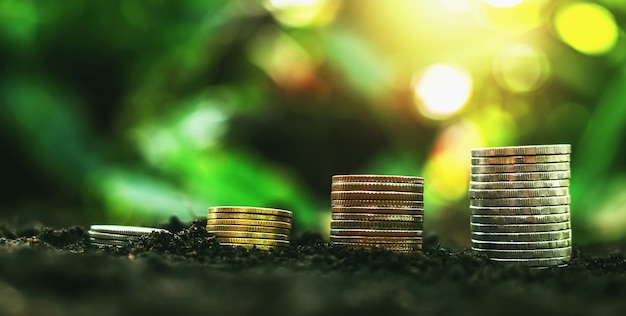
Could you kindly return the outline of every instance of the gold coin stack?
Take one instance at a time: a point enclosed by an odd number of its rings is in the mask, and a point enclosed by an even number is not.
[[[221,245],[234,246],[241,246],[247,248],[255,248],[264,250],[275,249],[283,249],[289,247],[290,243],[289,239],[290,237],[292,212],[285,210],[269,208],[251,207],[230,207],[221,206],[209,208],[206,228],[208,232],[214,234],[217,240]]]
[[[404,176],[364,175],[334,175],[332,179],[331,198],[332,214],[330,238],[332,244],[341,245],[352,248],[361,248],[370,249],[376,247],[399,253],[412,253],[422,248],[423,215],[423,197],[424,179],[420,177]]]
[[[471,166],[470,198],[472,249],[487,256],[493,261],[513,263],[536,267],[562,266],[567,264],[571,257],[572,247],[570,220],[570,203],[569,186],[571,145],[546,145],[544,146],[530,146],[472,149]]]

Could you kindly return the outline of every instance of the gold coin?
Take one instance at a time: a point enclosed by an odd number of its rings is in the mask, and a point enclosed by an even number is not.
[[[332,191],[382,191],[405,192],[423,193],[424,185],[415,183],[402,183],[380,182],[333,182],[331,188]]]
[[[485,165],[471,166],[470,169],[471,173],[476,174],[484,174],[507,173],[541,172],[570,171],[570,165],[568,161],[563,163],[532,164],[521,164],[499,165]]]
[[[361,236],[384,237],[422,237],[422,230],[388,230],[366,229],[331,229],[330,234],[338,236]]]
[[[505,156],[546,155],[556,155],[571,154],[571,145],[567,144],[559,144],[557,145],[544,145],[522,146],[499,147],[489,148],[477,148],[471,149],[471,155],[474,157],[482,157]]]
[[[470,208],[472,215],[504,215],[502,216],[517,215],[521,216],[524,215],[545,215],[556,214],[569,213],[570,209],[569,205],[557,205],[555,206],[545,206],[523,207],[484,207],[470,206]]]
[[[423,201],[423,193],[403,192],[377,191],[331,191],[331,199],[336,200],[408,200]]]
[[[369,206],[378,207],[402,207],[423,208],[424,206],[423,201],[405,200],[406,201],[390,200],[331,200],[331,205],[334,207],[338,206],[342,206],[371,207]]]
[[[393,221],[416,222],[423,222],[423,215],[416,215],[394,214],[378,214],[356,213],[338,213],[332,212],[332,220],[345,220],[368,221]]]
[[[571,246],[572,242],[571,237],[566,239],[545,241],[533,242],[500,242],[486,241],[476,240],[472,239],[472,246],[476,248],[482,249],[503,250],[523,250],[546,249],[550,249],[566,247]]]
[[[289,241],[285,240],[275,240],[267,239],[249,238],[227,237],[222,237],[216,236],[216,240],[220,243],[245,244],[263,245],[272,246],[285,246],[285,247],[289,246]]]
[[[261,250],[283,250],[289,248],[285,246],[277,246],[265,245],[247,244],[227,243],[220,243],[221,246],[239,247],[243,247],[247,249],[251,249],[255,248]]]
[[[245,207],[223,206],[215,206],[209,208],[208,212],[210,213],[214,212],[217,213],[238,213],[255,214],[270,215],[288,217],[292,217],[292,212],[287,210],[277,209],[272,208],[250,207]]]
[[[570,181],[566,179],[564,180],[549,180],[527,181],[506,181],[484,182],[470,182],[470,190],[479,189],[523,189],[546,188],[552,188],[569,187]]]
[[[282,234],[264,233],[251,232],[235,231],[207,231],[212,234],[213,234],[218,238],[228,237],[243,238],[271,239],[272,240],[289,240],[289,235]]]
[[[383,214],[396,214],[419,215],[424,215],[424,208],[398,207],[362,207],[356,206],[350,207],[332,206],[332,212],[337,213],[360,213]]]
[[[383,237],[361,236],[343,236],[331,235],[330,238],[331,242],[361,243],[380,244],[399,244],[397,243],[405,244],[409,244],[422,243],[422,237]]]
[[[495,157],[487,157],[483,158],[477,157],[471,157],[471,165],[497,165],[520,164],[550,163],[566,162],[570,161],[570,154],[564,154],[562,155],[543,155],[521,156]]]
[[[289,217],[270,215],[257,214],[239,213],[226,213],[210,212],[207,217],[209,219],[245,219],[256,220],[277,221],[291,223],[291,218]]]
[[[557,231],[568,230],[572,228],[570,222],[564,222],[562,223],[534,224],[490,224],[470,223],[470,229],[472,233],[476,232],[493,233],[519,233],[542,232],[552,232]]]
[[[470,198],[484,199],[497,198],[517,198],[540,197],[560,196],[564,196],[569,194],[569,188],[566,187],[562,188],[553,188],[531,189],[498,189],[486,190],[470,189],[469,194]]]
[[[423,184],[425,180],[421,177],[409,176],[402,176],[380,175],[334,175],[332,178],[332,182],[379,182],[402,183],[410,183]]]
[[[209,231],[240,231],[251,232],[266,233],[277,234],[290,235],[290,229],[263,226],[241,225],[207,225],[206,230]]]
[[[291,223],[280,221],[274,221],[249,219],[207,219],[207,225],[243,225],[256,226],[273,227],[287,229],[291,229]]]
[[[491,258],[508,259],[536,259],[558,257],[564,257],[571,256],[572,250],[571,246],[561,248],[544,249],[534,250],[506,250],[484,249],[473,247],[471,249],[479,253],[484,254]]]
[[[331,229],[367,229],[390,230],[423,230],[423,222],[397,221],[368,221],[346,220],[331,220]]]
[[[472,215],[470,219],[472,223],[499,224],[526,224],[549,223],[557,223],[566,222],[570,220],[570,213],[562,213],[564,214],[544,215],[528,215],[514,216],[482,215]]]
[[[505,198],[483,199],[470,199],[470,206],[486,207],[484,206],[491,207],[508,206],[512,207],[537,206],[564,205],[570,204],[570,196],[568,195],[566,196],[545,197],[525,198]]]
[[[417,251],[422,249],[422,244],[383,244],[377,243],[379,244],[358,243],[338,242],[334,242],[331,244],[339,246],[344,246],[348,248],[364,249],[368,249],[377,248],[387,250],[393,252],[401,252],[399,253],[412,252]]]
[[[569,171],[557,171],[553,172],[540,172],[518,173],[505,173],[483,174],[471,174],[471,181],[482,182],[490,182],[513,181],[525,181],[548,180],[562,180],[569,179],[571,175]]]

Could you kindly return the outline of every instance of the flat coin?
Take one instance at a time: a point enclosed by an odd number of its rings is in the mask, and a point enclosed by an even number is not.
[[[425,204],[421,201],[407,200],[403,201],[393,200],[331,200],[331,204],[333,207],[338,206],[358,206],[367,207],[371,206],[378,207],[404,207],[423,208]]]
[[[470,182],[469,188],[472,190],[477,189],[525,189],[548,188],[552,188],[569,187],[570,181],[568,180],[538,180],[536,181],[505,181],[483,182]]]
[[[491,258],[490,260],[504,264],[508,264],[524,266],[531,267],[542,267],[561,266],[566,265],[570,260],[571,256],[564,256],[556,258],[534,259],[507,259]]]
[[[289,248],[285,246],[279,246],[263,245],[247,244],[227,243],[220,243],[221,246],[240,247],[246,248],[247,249],[251,249],[255,248],[261,250],[283,250]]]
[[[330,241],[334,243],[337,242],[354,243],[358,243],[381,244],[379,243],[388,244],[398,244],[396,243],[407,244],[422,243],[422,237],[383,237],[361,236],[344,236],[330,235]]]
[[[291,229],[291,223],[280,221],[257,220],[251,219],[207,219],[207,225],[241,225],[254,226],[271,227],[287,229]]]
[[[355,206],[349,207],[335,206],[331,208],[333,213],[360,213],[383,214],[390,214],[423,215],[424,213],[424,208],[398,207],[367,207]]]
[[[406,244],[401,244],[393,243],[389,244],[375,243],[361,243],[339,242],[332,242],[333,245],[344,246],[349,248],[370,249],[375,248],[379,248],[391,251],[414,251],[422,249],[422,243]]]
[[[528,164],[543,163],[547,163],[570,162],[570,154],[564,154],[562,155],[542,155],[520,156],[496,157],[471,157],[471,165],[489,165]]]
[[[423,184],[425,180],[421,177],[411,176],[402,176],[380,175],[333,175],[332,178],[332,182],[379,182],[402,183],[412,183]]]
[[[126,235],[103,233],[95,231],[89,230],[88,233],[90,237],[97,239],[106,239],[115,240],[128,241],[130,237],[131,238],[139,236]]]
[[[498,224],[532,224],[555,223],[559,223],[566,222],[570,221],[570,213],[562,213],[564,214],[544,215],[526,215],[500,216],[478,215],[472,215],[470,219],[471,223]]]
[[[403,192],[379,191],[331,191],[331,199],[336,200],[410,200],[423,201],[423,193]]]
[[[402,221],[368,221],[346,220],[331,220],[331,229],[368,229],[391,230],[422,230],[424,225],[420,222]]]
[[[487,207],[487,206],[494,207],[498,207],[502,206],[511,207],[538,206],[565,205],[570,204],[570,197],[568,194],[567,196],[547,197],[525,198],[505,198],[483,199],[470,199],[470,206]]]
[[[571,238],[572,234],[570,229],[565,230],[557,231],[550,232],[534,233],[494,233],[472,232],[470,237],[474,240],[488,241],[507,242],[531,242],[546,241],[566,239]]]
[[[498,181],[496,182],[507,181],[526,181],[549,180],[560,180],[569,179],[571,175],[569,171],[557,171],[553,172],[539,172],[517,173],[504,173],[482,174],[471,174],[471,181],[484,182],[491,182]]]
[[[292,217],[292,212],[287,210],[278,209],[272,208],[250,207],[226,206],[215,206],[209,208],[208,212],[227,213],[238,213],[255,214],[270,215],[288,217]]]
[[[566,230],[571,228],[570,222],[565,222],[563,223],[537,224],[522,224],[508,225],[488,224],[470,223],[470,228],[471,232],[501,233],[514,233],[537,232],[549,232]]]
[[[213,234],[219,238],[225,237],[248,238],[268,239],[275,240],[289,240],[289,235],[283,234],[261,233],[253,232],[231,231],[209,231],[207,232]]]
[[[90,228],[91,231],[106,233],[139,236],[149,234],[153,232],[162,232],[169,233],[169,231],[162,229],[146,227],[129,226],[113,225],[91,225]]]
[[[331,235],[344,236],[362,236],[385,237],[422,237],[422,230],[387,230],[365,229],[331,229],[330,232]]]
[[[559,205],[557,206],[545,206],[523,207],[484,207],[470,206],[470,208],[472,215],[501,215],[505,216],[512,215],[514,216],[519,215],[545,215],[556,214],[569,213],[570,209],[569,205]]]
[[[90,238],[90,242],[93,244],[103,244],[115,246],[127,246],[130,244],[128,240],[124,241],[120,240],[104,239],[102,239]]]
[[[498,189],[486,190],[470,189],[469,194],[470,198],[486,199],[495,198],[516,198],[539,197],[560,196],[569,195],[569,188],[565,187],[563,188],[553,188],[531,189]]]
[[[90,244],[95,247],[101,248],[99,249],[112,247],[119,248],[123,246],[121,246],[105,244],[96,242],[91,242]]]
[[[546,249],[561,248],[571,246],[572,244],[572,240],[568,239],[534,242],[500,242],[484,241],[476,240],[472,239],[472,246],[475,248],[485,249],[500,250],[523,250]]]
[[[571,246],[561,248],[546,249],[534,250],[504,250],[484,249],[473,247],[471,249],[481,254],[484,254],[491,258],[508,259],[539,259],[543,258],[564,257],[571,256],[572,250]]]
[[[409,183],[401,183],[379,182],[333,182],[331,188],[332,191],[383,191],[406,192],[422,193],[424,188],[423,184]]]
[[[291,217],[280,216],[259,214],[237,213],[227,213],[209,212],[207,218],[208,219],[240,219],[257,220],[274,221],[278,221],[287,223],[291,223]]]
[[[260,226],[242,225],[207,225],[206,228],[207,231],[238,231],[253,232],[264,233],[279,234],[290,235],[291,232],[290,229],[281,228],[273,227]]]
[[[393,221],[416,222],[423,222],[423,215],[414,215],[392,214],[378,214],[356,213],[340,213],[332,212],[332,220],[345,220],[368,221]]]
[[[570,165],[568,161],[564,163],[558,163],[536,164],[521,164],[499,165],[479,165],[470,167],[470,172],[474,174],[483,174],[506,173],[542,172],[567,171],[571,170],[570,169]]]
[[[266,246],[285,246],[285,247],[289,246],[289,241],[283,240],[260,239],[256,238],[248,238],[226,237],[222,237],[216,236],[216,240],[220,243],[241,244],[268,245]]]
[[[567,144],[558,144],[556,145],[543,145],[521,146],[500,147],[486,148],[477,148],[471,149],[471,156],[476,157],[510,156],[540,155],[556,155],[571,154],[571,145]]]

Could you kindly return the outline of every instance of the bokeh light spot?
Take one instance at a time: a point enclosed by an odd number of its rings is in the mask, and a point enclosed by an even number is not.
[[[444,64],[436,64],[429,67],[422,73],[414,77],[412,83],[418,109],[424,116],[435,119],[444,119],[449,117],[459,111],[467,102],[471,96],[472,88],[472,77],[468,72],[460,68]]]
[[[462,11],[468,9],[470,6],[470,0],[441,0],[442,6],[451,11]]]
[[[494,7],[501,8],[509,8],[517,6],[522,3],[522,0],[484,0],[484,2]]]
[[[495,59],[493,69],[495,78],[502,87],[516,93],[522,93],[534,90],[540,86],[549,77],[550,67],[547,58],[544,54],[527,45],[521,44],[516,44],[502,50]]]
[[[266,0],[265,7],[281,24],[292,27],[304,27],[312,25],[324,25],[333,20],[338,10],[339,1],[319,0]]]
[[[573,48],[582,53],[590,55],[598,55],[603,54],[611,50],[617,42],[618,36],[618,29],[615,19],[611,12],[598,4],[581,2],[570,4],[563,7],[557,12],[554,21],[556,31],[561,40]]]

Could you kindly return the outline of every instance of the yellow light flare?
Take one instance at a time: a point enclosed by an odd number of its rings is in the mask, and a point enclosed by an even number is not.
[[[516,93],[523,93],[535,90],[546,80],[549,75],[550,69],[549,62],[546,56],[541,52],[525,44],[515,44],[500,51],[493,64],[493,71],[497,82],[504,88]]]
[[[525,32],[538,27],[543,24],[547,16],[545,10],[549,4],[549,0],[515,1],[510,0],[504,1],[491,0],[489,1],[483,1],[484,5],[477,6],[478,10],[476,11],[478,19],[484,26],[500,32]]]
[[[524,1],[522,0],[482,0],[486,3],[494,7],[501,8],[511,8],[519,5]]]
[[[564,6],[558,10],[555,16],[554,21],[556,31],[561,40],[576,50],[584,54],[593,55],[600,55],[609,52],[615,45],[617,41],[619,32],[613,14],[605,8],[595,3],[581,2],[576,2]]]
[[[451,11],[458,11],[456,12],[463,11],[469,9],[470,5],[470,0],[441,0],[442,6]]]
[[[472,77],[468,72],[461,68],[443,64],[434,64],[429,67],[422,73],[415,76],[412,81],[412,86],[418,109],[424,116],[434,119],[445,119],[460,111],[470,98],[472,91]]]
[[[340,1],[320,0],[265,0],[264,6],[281,24],[292,27],[304,27],[312,25],[324,25],[332,21],[336,15],[340,4]]]

